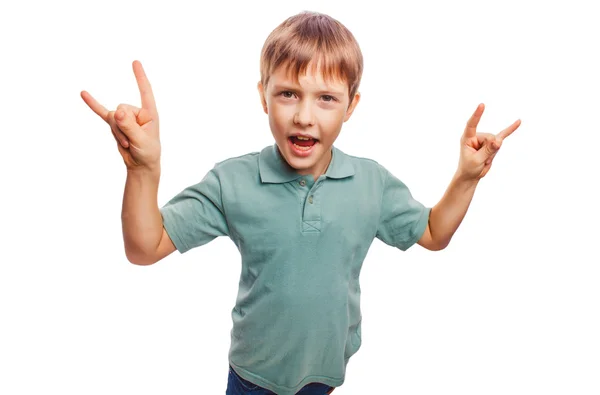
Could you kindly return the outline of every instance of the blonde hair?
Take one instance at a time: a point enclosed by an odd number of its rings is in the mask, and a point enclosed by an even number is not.
[[[299,74],[305,74],[309,65],[320,71],[325,79],[333,79],[347,82],[350,102],[358,90],[363,70],[363,58],[359,45],[350,31],[340,22],[325,14],[306,11],[288,18],[272,31],[264,43],[261,54],[260,65],[261,82],[266,89],[270,76],[281,66],[285,67],[297,82]]]

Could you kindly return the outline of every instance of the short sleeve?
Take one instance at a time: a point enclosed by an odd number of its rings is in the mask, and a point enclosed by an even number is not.
[[[160,210],[162,216],[164,228],[179,252],[183,253],[191,249],[205,244],[220,236],[228,235],[229,231],[222,204],[221,185],[220,181],[213,168],[204,178],[201,182],[186,188],[165,204]]]
[[[407,186],[392,174],[385,170],[385,179],[381,207],[381,214],[376,237],[388,245],[393,246],[405,251],[418,241],[423,234],[427,226],[431,209],[425,206],[413,198]]]

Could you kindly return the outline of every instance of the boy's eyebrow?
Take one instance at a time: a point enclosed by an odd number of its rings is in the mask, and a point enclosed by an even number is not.
[[[293,84],[277,84],[273,86],[275,91],[288,90],[293,90],[291,91],[302,90],[300,86]],[[330,89],[323,89],[325,90],[320,90],[315,93],[320,94],[325,94],[342,95],[345,93],[343,92]]]

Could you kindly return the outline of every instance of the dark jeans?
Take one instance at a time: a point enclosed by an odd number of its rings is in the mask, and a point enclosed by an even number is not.
[[[242,378],[235,372],[231,366],[229,368],[228,384],[226,392],[226,395],[276,395],[274,392],[254,384]],[[334,388],[322,383],[309,383],[300,389],[297,393],[299,395],[325,395],[333,392]]]

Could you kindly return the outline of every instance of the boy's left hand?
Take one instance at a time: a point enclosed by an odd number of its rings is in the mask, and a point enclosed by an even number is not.
[[[504,139],[514,132],[520,125],[521,121],[517,120],[511,125],[497,134],[481,133],[476,133],[476,129],[484,110],[484,105],[482,102],[477,108],[471,117],[468,122],[461,140],[461,148],[458,173],[462,179],[469,180],[478,180],[484,177],[490,169],[494,158],[501,146]]]

